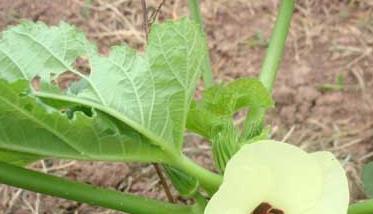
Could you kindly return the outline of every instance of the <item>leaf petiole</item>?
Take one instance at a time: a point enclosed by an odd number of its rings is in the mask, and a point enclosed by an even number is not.
[[[190,206],[173,204],[152,199],[114,191],[113,190],[105,189],[74,181],[72,181],[54,176],[41,173],[19,167],[6,163],[0,162],[0,183],[1,183],[37,192],[59,197],[67,199],[99,206],[112,209],[131,213],[142,214],[154,213],[155,209],[160,214],[178,213],[179,214],[201,214],[195,206]]]
[[[222,182],[222,176],[221,176],[210,171],[204,168],[187,157],[183,155],[182,154],[181,158],[177,159],[177,162],[174,163],[174,167],[178,168],[181,170],[185,171],[185,172],[199,180],[201,186],[210,194],[212,194],[216,192]]]
[[[270,93],[272,92],[273,85],[277,75],[278,68],[282,58],[286,41],[290,26],[291,20],[293,13],[295,5],[295,0],[283,0],[281,3],[274,28],[272,33],[270,42],[266,54],[265,58],[263,62],[259,79]],[[264,109],[260,109],[257,111],[263,111],[262,115],[262,119],[255,118],[259,121],[264,121],[265,111]],[[250,121],[251,114],[247,114],[246,121]],[[259,128],[258,126],[253,128]]]

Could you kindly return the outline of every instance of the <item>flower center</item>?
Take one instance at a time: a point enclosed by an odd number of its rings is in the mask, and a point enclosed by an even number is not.
[[[285,212],[279,209],[274,208],[268,203],[264,202],[262,203],[257,207],[256,208],[253,212],[252,214],[285,214]]]

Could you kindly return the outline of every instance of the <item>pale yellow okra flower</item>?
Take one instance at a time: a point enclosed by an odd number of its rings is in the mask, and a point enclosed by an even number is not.
[[[312,153],[307,153],[295,146],[285,143],[278,142],[270,140],[267,140],[245,145],[236,153],[228,163],[224,175],[224,180],[218,191],[212,197],[205,210],[205,214],[347,214],[349,199],[349,193],[347,179],[344,170],[333,154],[324,151]]]

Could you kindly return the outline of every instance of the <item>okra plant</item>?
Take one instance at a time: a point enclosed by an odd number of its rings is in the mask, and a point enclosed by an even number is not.
[[[138,52],[125,45],[114,46],[107,56],[101,55],[95,46],[76,28],[66,23],[51,27],[44,24],[25,21],[2,32],[0,43],[0,182],[33,191],[135,214],[167,214],[176,213],[201,214],[347,214],[373,214],[372,200],[349,206],[349,193],[346,175],[338,160],[329,152],[308,153],[290,144],[270,140],[269,132],[264,123],[265,111],[275,106],[271,96],[272,87],[281,58],[294,7],[294,0],[283,0],[259,78],[246,77],[222,84],[213,84],[205,36],[197,0],[189,0],[192,18],[184,18],[152,25],[144,52]],[[98,161],[155,163],[160,165],[179,194],[193,201],[192,205],[165,202],[92,186],[26,169],[25,165],[46,158]],[[210,142],[216,168],[215,172],[205,169],[182,152],[185,131],[197,134]],[[249,111],[242,127],[234,124],[233,114],[245,109]],[[206,87],[200,100],[194,99],[195,87],[202,76]],[[62,87],[58,81],[68,73],[74,76],[66,86]],[[81,71],[76,65],[77,60],[88,61],[88,71]]]

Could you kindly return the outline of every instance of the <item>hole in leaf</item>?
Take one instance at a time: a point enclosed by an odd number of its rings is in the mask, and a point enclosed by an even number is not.
[[[44,89],[45,86],[49,90],[61,90],[67,92],[65,93],[77,94],[84,90],[88,85],[87,81],[75,72],[67,70],[57,75],[56,73],[50,73],[50,83],[45,83],[41,76],[37,75],[31,79],[31,85],[34,90],[39,91]],[[66,114],[69,119],[73,119],[75,112],[81,112],[85,115],[89,117],[93,117],[93,112],[91,108],[86,107],[78,105],[65,101],[46,98],[39,98],[45,104],[56,109],[62,113]],[[90,66],[88,58],[84,57],[78,57],[72,65],[72,69],[84,75],[90,75]]]
[[[79,112],[85,113],[83,114],[89,117],[91,117],[93,116],[93,112],[91,108],[83,106],[74,106],[60,110],[65,113],[66,113],[66,114],[70,120],[71,119],[74,117],[74,113]]]
[[[40,76],[36,76],[32,78],[31,83],[32,88],[37,91],[40,91],[41,84],[40,80],[41,80]]]
[[[82,78],[77,74],[72,72],[73,71],[66,71],[62,73],[52,82],[52,83],[56,84],[60,89],[65,90],[69,89],[74,83],[75,86],[77,82],[78,84]],[[78,57],[74,62],[72,66],[74,70],[84,75],[88,76],[90,73],[90,67],[88,58],[82,57]]]
[[[68,71],[66,71],[61,74],[60,74],[58,78],[53,81],[52,83],[56,84],[60,89],[64,90],[68,89],[73,82],[76,82],[80,80],[81,79],[78,75],[73,73],[74,72]]]
[[[78,57],[75,61],[73,65],[73,68],[81,73],[85,75],[89,75],[90,73],[90,66],[88,58],[84,57]]]

